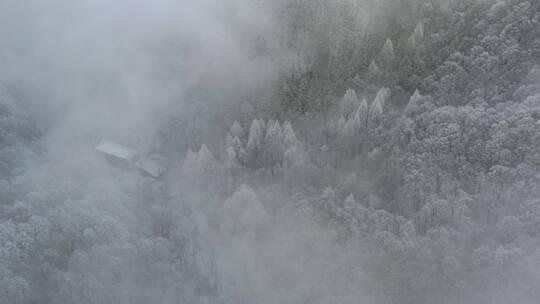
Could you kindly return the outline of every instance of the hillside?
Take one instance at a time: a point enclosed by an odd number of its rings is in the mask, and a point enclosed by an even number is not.
[[[0,17],[5,44],[0,46],[0,97],[0,303],[366,303],[381,304],[476,303],[538,303],[540,291],[540,2],[520,0],[415,0],[411,1],[339,0],[215,1],[139,4],[54,0],[50,7],[35,0],[20,6],[0,1]],[[166,172],[152,175],[110,160],[94,148],[103,140],[115,147],[133,147],[140,155],[159,162]]]

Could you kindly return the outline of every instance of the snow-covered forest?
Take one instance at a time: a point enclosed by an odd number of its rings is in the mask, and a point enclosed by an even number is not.
[[[68,0],[0,0],[0,304],[171,304],[175,303],[234,304],[353,304],[537,304],[540,298],[540,2],[535,0],[173,0],[142,1]]]

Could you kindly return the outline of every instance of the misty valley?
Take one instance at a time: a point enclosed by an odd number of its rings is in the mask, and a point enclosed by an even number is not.
[[[64,0],[0,0],[0,304],[353,304],[537,304],[540,300],[540,2],[535,0],[168,0],[146,1]]]

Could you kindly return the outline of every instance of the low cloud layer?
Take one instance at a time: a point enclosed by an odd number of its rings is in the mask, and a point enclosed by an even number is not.
[[[81,1],[0,0],[0,303],[402,303],[532,303],[538,296],[540,249],[539,158],[540,68],[538,4],[524,0],[490,1],[393,1],[349,0],[334,2],[296,0],[264,1],[239,0]],[[140,159],[155,161],[166,170],[152,176],[136,165]],[[134,155],[123,158],[96,147],[103,140]]]

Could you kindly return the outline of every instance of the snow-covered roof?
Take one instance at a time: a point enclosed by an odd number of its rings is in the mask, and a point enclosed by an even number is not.
[[[129,161],[131,161],[135,158],[136,154],[136,152],[132,149],[113,142],[103,141],[101,142],[100,142],[96,148],[96,150],[103,153],[111,156]]]
[[[164,168],[157,162],[149,158],[141,158],[135,163],[136,167],[150,175],[156,178],[160,176],[164,170]]]

